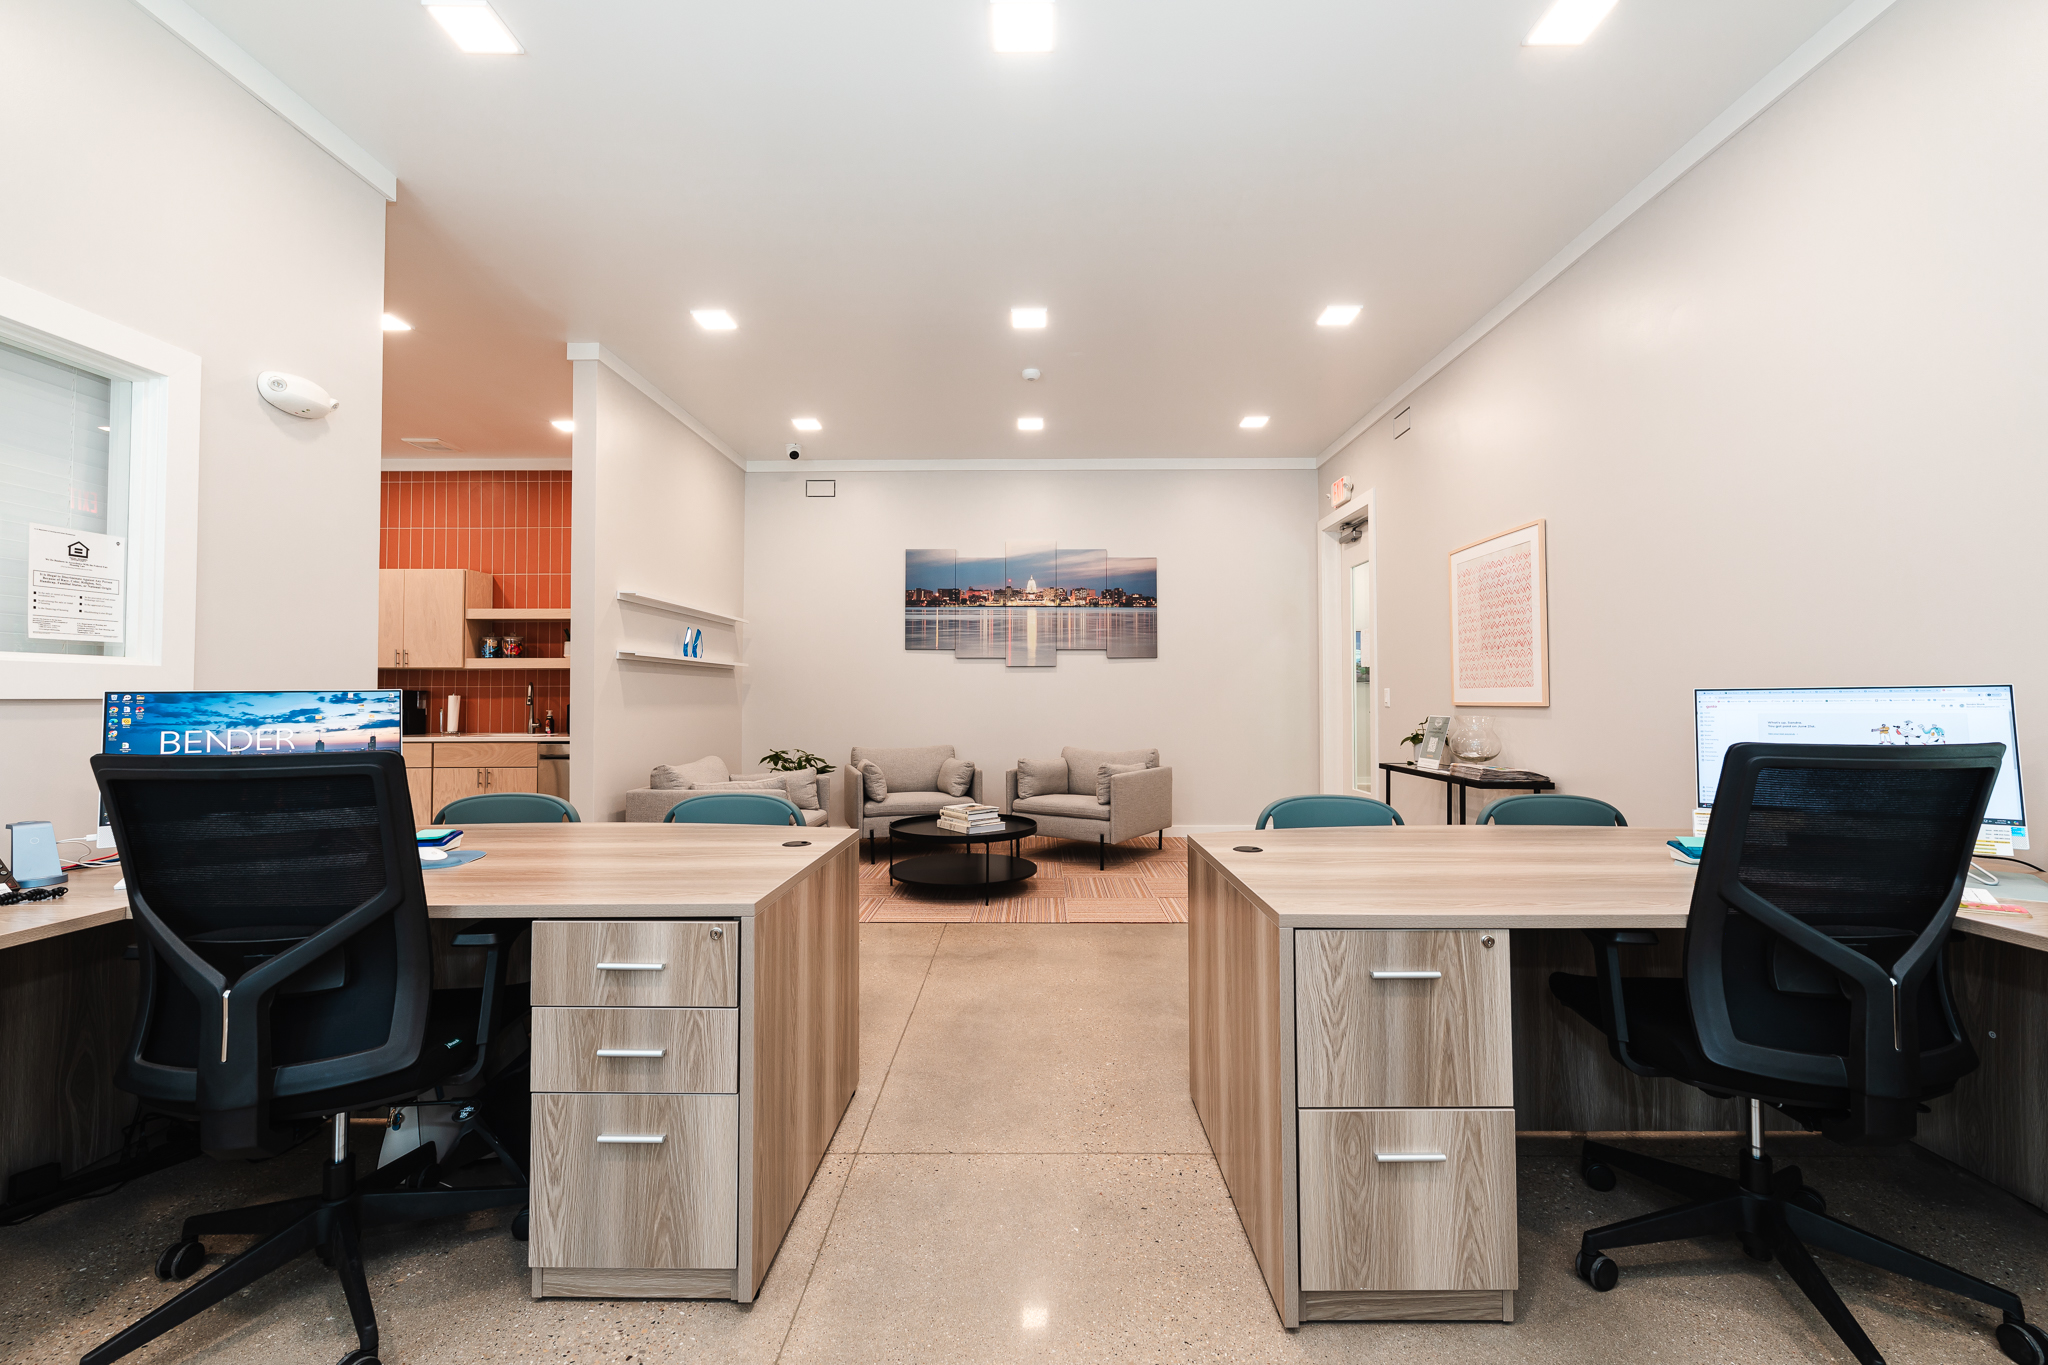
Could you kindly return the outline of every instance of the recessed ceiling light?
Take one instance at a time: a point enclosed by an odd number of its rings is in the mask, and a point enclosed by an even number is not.
[[[991,37],[994,50],[1000,53],[1028,53],[1047,52],[1054,49],[1056,38],[1056,15],[1053,0],[990,0]]]
[[[1048,311],[1045,307],[1014,307],[1011,311],[1011,323],[1014,329],[1041,329],[1047,327]]]
[[[480,55],[521,55],[525,51],[486,0],[421,0],[423,4],[464,53]]]
[[[1347,326],[1355,320],[1362,310],[1362,305],[1333,304],[1326,307],[1316,321],[1318,326],[1335,327]]]
[[[567,434],[574,433],[575,425],[573,419],[555,419],[549,424],[560,432]]]
[[[400,318],[387,312],[382,315],[382,330],[386,332],[404,332],[413,330],[412,325]]]
[[[1022,432],[1035,432],[1044,430],[1044,419],[1040,417],[1019,417],[1017,421],[1017,429]]]
[[[102,432],[110,432],[110,426],[99,426],[97,429]]]
[[[1263,429],[1268,423],[1269,417],[1265,415],[1249,415],[1242,418],[1239,425],[1241,429]]]
[[[792,419],[792,426],[797,430],[805,432],[817,432],[823,430],[820,420],[813,417],[799,417]]]
[[[708,331],[731,330],[736,329],[737,323],[726,310],[720,309],[692,310],[691,315],[701,328]]]
[[[1584,43],[1593,31],[1614,7],[1618,0],[1554,0],[1553,4],[1523,42],[1525,46],[1577,45]]]

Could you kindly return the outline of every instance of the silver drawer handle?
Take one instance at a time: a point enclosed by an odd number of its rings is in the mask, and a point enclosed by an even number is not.
[[[1372,980],[1433,980],[1442,978],[1442,972],[1435,970],[1410,970],[1388,971],[1373,970],[1370,974]]]
[[[661,962],[649,963],[617,962],[598,962],[595,967],[601,971],[656,971],[665,969],[666,964]]]
[[[665,1056],[665,1049],[639,1049],[601,1048],[596,1050],[596,1056],[602,1058],[660,1058]]]
[[[601,1144],[621,1144],[658,1145],[665,1142],[665,1134],[599,1134],[595,1140]]]
[[[1434,1163],[1447,1162],[1447,1155],[1442,1153],[1387,1153],[1375,1152],[1375,1160],[1380,1163]]]

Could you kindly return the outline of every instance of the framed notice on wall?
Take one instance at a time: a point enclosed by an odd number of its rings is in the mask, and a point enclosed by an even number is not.
[[[1539,520],[1453,551],[1449,558],[1453,704],[1457,706],[1548,706],[1547,593],[1543,520]]]

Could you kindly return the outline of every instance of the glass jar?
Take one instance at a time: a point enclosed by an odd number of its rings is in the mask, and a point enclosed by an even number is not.
[[[500,637],[486,635],[482,637],[479,658],[492,659],[500,657]]]
[[[501,641],[502,657],[518,657],[523,656],[523,637],[515,635],[505,635]]]
[[[1501,743],[1490,716],[1472,716],[1463,718],[1454,726],[1450,738],[1450,747],[1453,755],[1459,762],[1486,763],[1501,752]]]

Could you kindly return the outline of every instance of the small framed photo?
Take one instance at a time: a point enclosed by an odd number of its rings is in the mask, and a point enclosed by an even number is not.
[[[1453,551],[1449,557],[1453,706],[1548,706],[1547,593],[1544,522],[1540,519]]]

